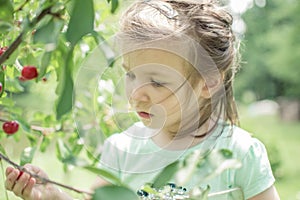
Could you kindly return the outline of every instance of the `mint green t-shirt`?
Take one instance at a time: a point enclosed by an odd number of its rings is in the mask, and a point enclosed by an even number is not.
[[[100,167],[108,170],[121,179],[125,183],[134,190],[138,190],[143,184],[152,182],[156,175],[167,165],[183,157],[196,149],[205,152],[212,149],[227,149],[233,152],[233,157],[242,162],[242,167],[235,169],[230,169],[225,171],[207,182],[202,186],[210,185],[210,193],[218,192],[238,187],[242,189],[245,199],[250,198],[262,192],[272,186],[275,181],[264,145],[258,140],[251,137],[249,133],[238,127],[232,127],[228,125],[224,126],[220,124],[204,141],[188,149],[181,151],[174,151],[162,149],[153,142],[151,138],[156,131],[146,127],[140,122],[135,124],[125,131],[119,134],[115,134],[108,138],[104,144],[103,151],[100,163]],[[194,187],[197,182],[197,170],[190,181],[184,186],[188,189]],[[231,199],[224,196],[225,197],[215,199]]]

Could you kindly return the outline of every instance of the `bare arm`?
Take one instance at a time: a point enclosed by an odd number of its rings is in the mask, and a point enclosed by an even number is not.
[[[271,187],[259,194],[249,199],[250,200],[280,200],[280,198],[276,189],[275,186],[271,186]]]

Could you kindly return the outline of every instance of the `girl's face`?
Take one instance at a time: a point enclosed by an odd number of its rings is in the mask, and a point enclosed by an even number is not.
[[[185,68],[187,67],[183,59],[176,55],[165,51],[154,49],[147,49],[145,50],[138,50],[124,55],[123,60],[123,66],[126,71],[126,93],[130,104],[133,110],[137,112],[138,116],[145,125],[151,128],[167,130],[172,129],[178,130],[182,117],[188,114],[188,109],[186,109],[186,104],[195,108],[192,110],[198,110],[196,96],[194,101],[191,100],[195,91],[191,87],[187,79],[188,70]],[[194,102],[195,106],[190,104]]]

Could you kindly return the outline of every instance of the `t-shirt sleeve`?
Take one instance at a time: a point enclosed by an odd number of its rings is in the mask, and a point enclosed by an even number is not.
[[[242,160],[242,167],[236,171],[235,179],[237,184],[243,188],[245,198],[248,199],[264,191],[273,185],[275,180],[272,172],[270,164],[265,147],[259,140],[252,138],[253,142],[245,156]]]

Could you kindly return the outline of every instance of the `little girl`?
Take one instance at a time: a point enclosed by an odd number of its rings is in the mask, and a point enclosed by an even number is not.
[[[100,163],[100,167],[111,172],[135,190],[139,189],[144,183],[151,182],[165,166],[196,150],[205,152],[218,149],[229,149],[235,158],[241,161],[242,168],[228,170],[208,182],[212,192],[221,191],[237,187],[242,189],[245,199],[255,200],[268,199],[276,200],[280,199],[274,186],[274,180],[265,148],[263,144],[238,127],[238,117],[232,91],[232,83],[238,64],[238,45],[231,28],[232,18],[230,14],[214,0],[139,0],[132,4],[125,12],[121,20],[121,29],[117,39],[122,51],[122,65],[126,73],[126,94],[132,110],[136,112],[141,122],[136,123],[122,133],[113,135],[107,139],[104,145]],[[24,199],[72,199],[68,195],[60,191],[54,186],[50,184],[45,185],[35,184],[35,179],[24,173],[17,181],[19,170],[8,167],[6,173],[6,188]],[[190,188],[194,187],[198,176],[197,171],[185,187]],[[32,165],[26,165],[28,169],[46,176],[44,172]]]

